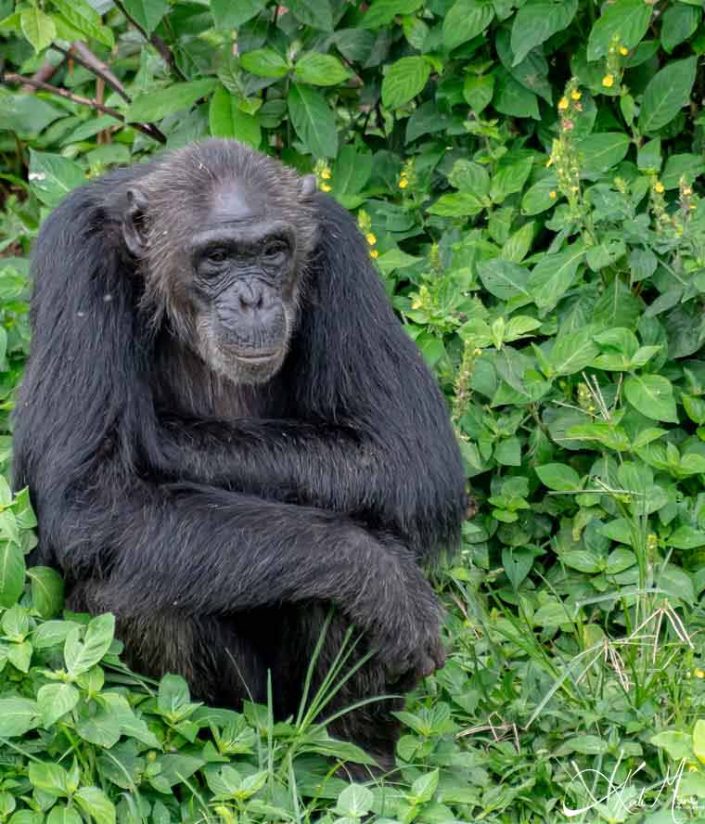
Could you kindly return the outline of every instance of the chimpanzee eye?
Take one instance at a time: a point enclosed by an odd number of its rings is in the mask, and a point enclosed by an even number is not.
[[[214,248],[208,252],[206,256],[208,261],[214,263],[220,263],[224,262],[227,258],[227,253],[225,249],[219,248]]]
[[[273,241],[267,243],[264,247],[262,253],[264,257],[272,259],[281,256],[287,251],[287,247],[285,243],[281,241]]]

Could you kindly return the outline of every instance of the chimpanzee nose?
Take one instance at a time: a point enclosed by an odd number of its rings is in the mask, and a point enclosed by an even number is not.
[[[238,290],[238,297],[240,309],[244,312],[250,312],[254,310],[260,310],[266,307],[272,300],[265,300],[265,290],[261,284],[244,283],[239,285]]]

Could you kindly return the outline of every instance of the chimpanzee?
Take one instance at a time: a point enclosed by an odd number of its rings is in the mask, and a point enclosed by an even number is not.
[[[115,613],[129,664],[146,674],[182,673],[199,698],[235,707],[246,697],[265,701],[270,672],[276,713],[284,718],[297,708],[312,651],[326,622],[327,632],[317,663],[319,674],[333,661],[348,626],[355,625],[370,656],[335,698],[337,707],[407,688],[443,662],[437,601],[419,566],[456,544],[466,505],[463,469],[444,401],[417,349],[395,317],[352,217],[309,178],[234,141],[208,140],[102,177],[71,193],[45,221],[33,253],[32,350],[15,413],[15,486],[29,485],[40,523],[39,560],[63,571],[71,609]],[[398,732],[389,701],[369,704],[337,719],[331,731],[366,748],[388,764]]]

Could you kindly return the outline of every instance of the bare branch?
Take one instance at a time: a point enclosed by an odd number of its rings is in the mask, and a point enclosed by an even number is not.
[[[188,79],[183,73],[177,64],[173,53],[164,40],[155,33],[149,34],[126,9],[122,0],[114,0],[114,4],[126,18],[142,35],[145,39],[153,45],[169,68],[180,80],[185,81]]]
[[[65,89],[28,77],[13,73],[7,73],[2,76],[2,82],[7,85],[24,85],[47,92],[80,105],[87,106],[94,110],[110,116],[123,123],[127,122],[125,117],[117,110],[107,106],[95,100],[77,95]],[[134,128],[153,139],[161,143],[166,143],[166,137],[153,124],[133,123]]]

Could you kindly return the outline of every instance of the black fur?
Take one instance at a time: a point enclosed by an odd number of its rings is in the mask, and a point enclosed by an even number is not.
[[[115,612],[130,664],[149,674],[178,671],[187,677],[198,697],[235,706],[250,691],[255,699],[264,700],[267,668],[272,670],[277,712],[284,716],[296,709],[306,665],[330,604],[338,608],[321,656],[321,667],[330,662],[348,623],[355,622],[378,652],[336,698],[338,706],[409,683],[441,662],[437,602],[419,567],[456,543],[465,506],[463,472],[444,402],[419,353],[394,316],[352,218],[328,196],[314,195],[307,207],[289,201],[300,180],[289,170],[234,143],[208,140],[147,164],[117,171],[71,193],[44,223],[34,251],[33,346],[15,415],[15,486],[29,485],[40,524],[39,560],[63,570],[71,608]],[[169,285],[155,298],[154,276],[127,252],[122,229],[129,187],[161,180],[163,198],[154,217],[175,231],[164,241],[162,269],[175,264],[168,247],[193,230],[214,182],[254,177],[271,195],[273,205],[315,246],[301,266],[299,321],[282,368],[265,384],[238,384],[218,375],[178,340],[179,309],[169,310]],[[397,736],[388,701],[346,715],[332,731],[388,757]]]

